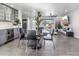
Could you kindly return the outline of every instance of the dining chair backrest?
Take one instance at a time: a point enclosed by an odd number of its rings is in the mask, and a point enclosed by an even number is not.
[[[23,28],[19,28],[20,35],[20,39],[25,38],[25,33]]]
[[[54,33],[54,30],[53,28],[51,35],[55,34]]]
[[[29,30],[27,34],[27,39],[36,40],[36,31],[34,30]]]

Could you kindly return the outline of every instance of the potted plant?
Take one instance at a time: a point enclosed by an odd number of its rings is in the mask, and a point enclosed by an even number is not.
[[[13,25],[19,25],[20,23],[19,19],[16,18],[16,21],[15,19]]]
[[[58,29],[62,29],[62,25],[60,23],[58,26]]]
[[[36,28],[38,36],[40,34],[39,30],[42,19],[41,21],[41,15],[42,17],[40,10],[39,12],[38,10],[37,15],[35,19],[36,23]]]

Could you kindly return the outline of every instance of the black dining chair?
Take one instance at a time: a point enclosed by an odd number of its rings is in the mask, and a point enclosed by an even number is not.
[[[27,33],[27,38],[26,36],[27,41],[26,46],[26,50],[25,51],[27,54],[28,56],[28,50],[29,46],[31,49],[35,49],[36,50],[36,54],[37,56],[37,52],[38,46],[37,48],[38,40],[36,37],[36,31],[34,30],[28,30]]]
[[[27,38],[28,42],[28,46],[32,48],[34,48],[36,45],[36,39],[37,41],[36,36],[36,31],[34,30],[29,30],[27,34],[26,40]],[[31,42],[32,42],[32,43],[31,44]]]
[[[20,34],[18,46],[21,47],[21,45],[23,45],[26,39],[25,35],[27,34],[25,33],[23,28],[19,28],[19,32]]]

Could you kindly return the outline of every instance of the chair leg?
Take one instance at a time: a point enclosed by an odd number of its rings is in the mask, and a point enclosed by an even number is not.
[[[28,57],[28,49],[27,45],[29,42],[30,41],[26,40],[26,45],[25,49],[25,53]]]
[[[17,46],[19,49],[20,45],[20,38]]]
[[[26,39],[24,37],[23,39],[23,44],[25,47],[25,43]]]
[[[37,56],[38,44],[38,40],[36,40],[36,51],[35,55]]]
[[[24,48],[24,44],[25,40],[23,40],[25,39],[21,40],[21,48]]]
[[[55,49],[55,45],[53,40],[52,38],[53,46]]]
[[[18,45],[19,48],[23,48],[24,42],[24,40],[19,40]]]
[[[44,41],[44,47],[45,45],[45,39]]]
[[[54,39],[53,41],[53,36],[51,36],[51,37],[53,44],[54,49],[55,48]]]

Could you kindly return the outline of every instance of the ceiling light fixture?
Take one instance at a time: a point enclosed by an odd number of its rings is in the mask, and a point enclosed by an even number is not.
[[[65,12],[68,12],[68,10],[65,10]]]

